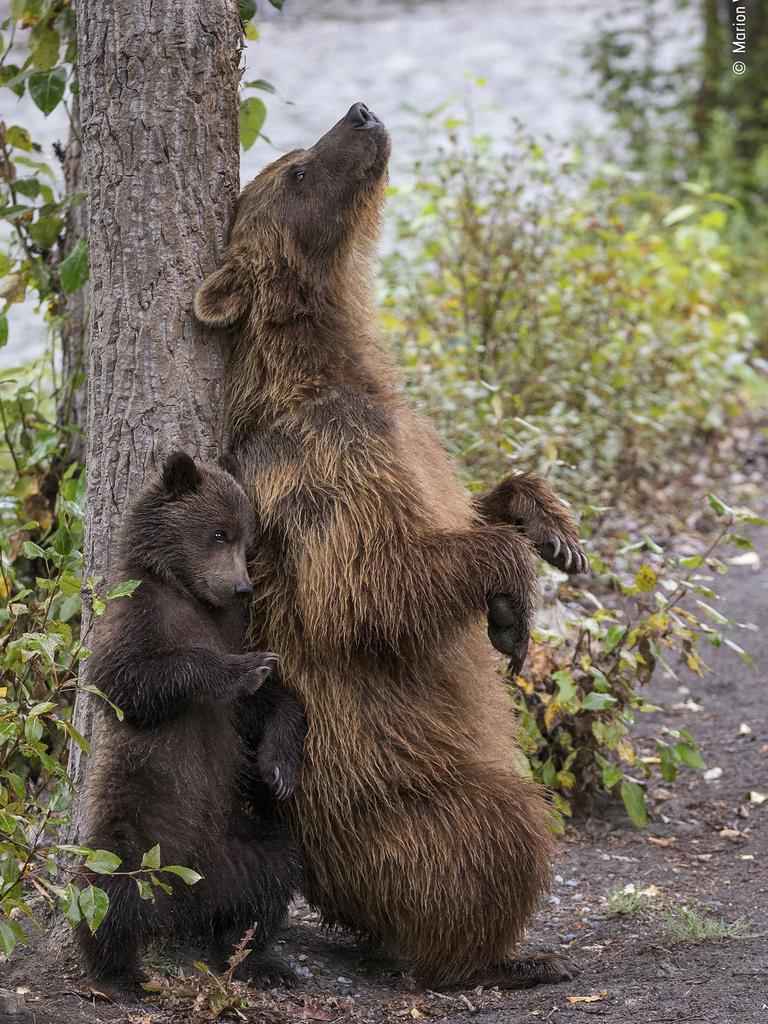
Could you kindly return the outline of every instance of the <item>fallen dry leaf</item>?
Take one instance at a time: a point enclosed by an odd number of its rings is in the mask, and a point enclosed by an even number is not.
[[[677,839],[676,837],[658,837],[647,836],[647,842],[649,843],[664,848],[669,847],[676,843]]]
[[[89,988],[89,993],[91,997],[100,1002],[110,1003],[110,1004],[114,1002],[109,995],[94,988]]]
[[[721,837],[733,840],[745,837],[745,833],[736,829],[728,828],[724,828],[719,831],[720,838]]]
[[[286,1008],[289,1016],[300,1019],[315,1021],[325,1021],[330,1022],[334,1019],[329,1013],[321,1009],[309,1007],[290,1006]]]
[[[649,897],[656,897],[661,895],[661,891],[655,884],[651,884],[641,891],[642,895]]]
[[[583,1003],[591,1003],[603,1000],[608,997],[608,990],[602,990],[599,994],[593,995],[588,995],[580,996],[582,995],[567,996],[567,1001],[572,1004]]]

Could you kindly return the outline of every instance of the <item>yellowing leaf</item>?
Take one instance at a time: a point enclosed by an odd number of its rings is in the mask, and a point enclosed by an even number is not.
[[[589,995],[575,995],[566,997],[567,1001],[572,1004],[585,1003],[592,1003],[604,1000],[608,997],[608,990],[602,990],[599,994]]]
[[[657,574],[648,564],[644,564],[638,569],[635,580],[635,584],[640,592],[650,592],[655,588],[657,581]]]

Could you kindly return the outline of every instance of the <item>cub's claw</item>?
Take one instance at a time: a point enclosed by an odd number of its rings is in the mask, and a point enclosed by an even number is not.
[[[282,801],[292,796],[296,789],[298,783],[299,767],[287,758],[275,756],[270,750],[262,750],[259,757],[259,765],[262,778],[273,791],[277,799]]]

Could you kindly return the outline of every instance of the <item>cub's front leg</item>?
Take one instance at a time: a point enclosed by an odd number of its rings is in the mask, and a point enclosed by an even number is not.
[[[545,480],[532,474],[520,474],[506,477],[490,492],[474,500],[475,507],[482,520],[491,523],[511,523],[517,526],[533,544],[541,557],[560,570],[573,574],[588,572],[589,562],[582,548],[577,526],[569,511]]]

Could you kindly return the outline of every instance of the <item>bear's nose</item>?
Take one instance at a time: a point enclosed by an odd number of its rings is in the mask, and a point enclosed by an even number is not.
[[[243,579],[236,584],[235,589],[235,593],[239,595],[248,595],[253,593],[253,586],[249,580]]]
[[[346,120],[354,130],[363,130],[373,128],[381,124],[381,123],[374,113],[362,102],[358,102],[351,106],[346,116]]]

